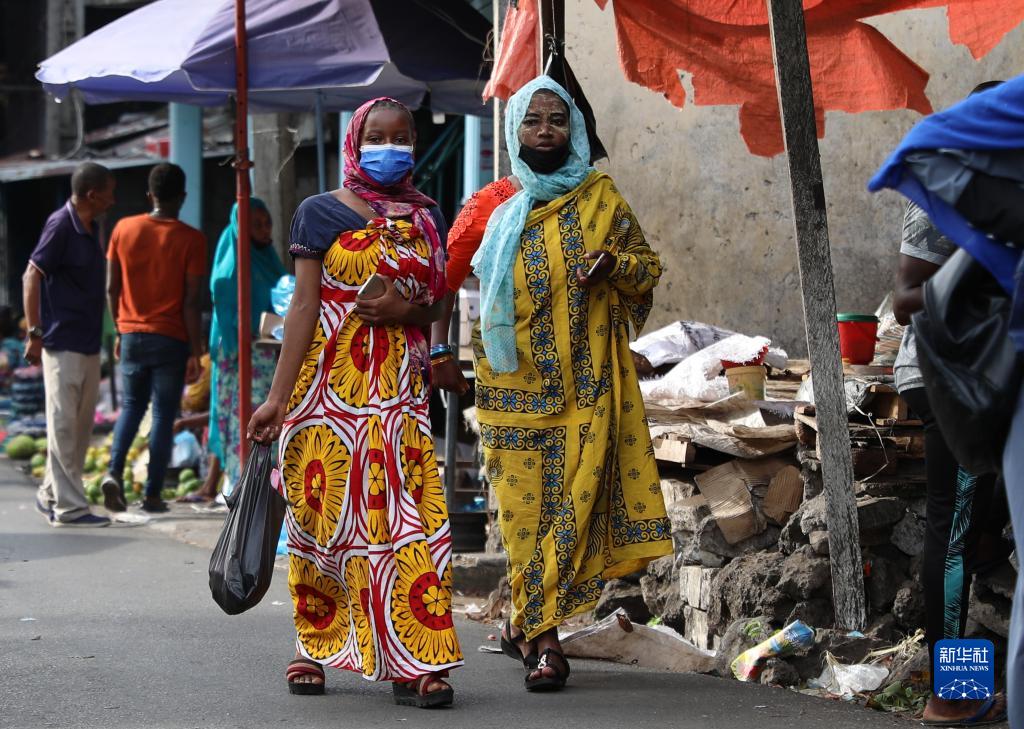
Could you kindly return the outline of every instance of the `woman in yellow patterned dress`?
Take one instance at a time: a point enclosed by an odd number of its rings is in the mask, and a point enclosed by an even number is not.
[[[532,691],[563,688],[570,669],[558,642],[557,627],[572,615],[594,608],[606,580],[634,572],[653,559],[673,553],[671,538],[636,372],[628,344],[631,328],[640,331],[652,306],[652,292],[662,271],[659,258],[648,246],[633,213],[608,176],[589,167],[590,152],[583,117],[565,90],[549,78],[540,76],[509,99],[505,131],[513,172],[523,188],[494,211],[472,265],[481,282],[481,341],[476,341],[476,403],[487,470],[498,500],[500,524],[509,562],[513,612],[503,632],[503,646],[510,654],[517,647],[527,667],[526,688]]]
[[[438,315],[445,290],[443,236],[444,223],[434,203],[412,186],[414,127],[410,111],[392,99],[379,99],[362,106],[354,115],[345,142],[345,181],[343,189],[308,198],[299,206],[292,224],[291,251],[296,261],[296,288],[286,322],[282,352],[268,400],[253,414],[248,435],[264,443],[281,437],[279,487],[289,504],[286,522],[290,558],[289,575],[297,634],[297,656],[288,665],[287,678],[291,693],[324,693],[323,665],[354,671],[373,681],[392,681],[396,703],[425,707],[451,704],[454,690],[442,678],[463,662],[451,613],[451,538],[429,421],[429,344],[423,332]],[[381,278],[384,294],[373,298],[357,295],[373,274]]]

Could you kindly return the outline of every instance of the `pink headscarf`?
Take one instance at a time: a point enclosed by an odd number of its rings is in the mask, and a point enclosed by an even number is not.
[[[394,185],[382,186],[363,171],[359,163],[359,151],[361,138],[366,119],[374,106],[378,103],[384,101],[390,102],[408,110],[403,104],[389,97],[381,97],[367,102],[356,110],[346,132],[344,147],[344,187],[351,190],[370,205],[381,216],[408,217],[415,207],[428,208],[436,206],[436,202],[418,190],[413,186],[411,173]]]
[[[431,258],[431,277],[430,288],[435,298],[444,294],[444,250],[434,217],[429,211],[438,203],[414,187],[411,172],[396,184],[385,187],[374,180],[362,170],[359,161],[360,156],[359,149],[364,125],[369,114],[378,102],[387,101],[399,106],[411,114],[405,105],[391,97],[380,97],[365,103],[355,111],[347,129],[344,144],[344,187],[350,190],[367,203],[380,217],[407,217],[424,232],[434,254]]]

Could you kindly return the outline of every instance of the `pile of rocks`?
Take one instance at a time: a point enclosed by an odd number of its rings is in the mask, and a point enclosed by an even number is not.
[[[725,504],[702,493],[701,485],[715,480],[722,465],[701,474],[678,473],[662,482],[673,530],[675,554],[652,563],[644,574],[610,582],[598,610],[599,617],[623,606],[637,623],[655,616],[700,647],[733,653],[728,637],[730,627],[757,618],[776,628],[798,619],[818,630],[833,628],[834,622],[826,508],[818,463],[809,450],[801,448],[791,457],[725,464],[745,479],[750,508],[733,498]],[[864,646],[895,640],[924,626],[923,592],[920,579],[925,528],[925,503],[923,478],[889,478],[857,483],[857,507],[869,617]],[[969,633],[999,640],[1006,637],[1015,571],[1008,565],[976,581],[971,597]],[[781,473],[788,476],[799,472],[801,492],[792,513],[781,512],[770,494]],[[745,527],[737,531],[738,519]]]

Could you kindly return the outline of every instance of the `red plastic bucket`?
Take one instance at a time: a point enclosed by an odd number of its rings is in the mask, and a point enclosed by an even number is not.
[[[769,345],[764,345],[755,357],[745,362],[734,362],[727,360],[721,360],[722,367],[727,370],[735,368],[744,367],[758,366],[763,364],[769,350]]]
[[[840,313],[837,317],[841,356],[843,360],[851,364],[862,365],[870,364],[874,357],[877,336],[878,318],[873,315],[868,315],[845,313]]]

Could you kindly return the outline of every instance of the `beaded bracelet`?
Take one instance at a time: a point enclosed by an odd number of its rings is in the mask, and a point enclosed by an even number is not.
[[[436,354],[447,353],[452,353],[453,349],[452,345],[448,343],[441,343],[432,345],[430,349],[430,353],[432,356]]]

